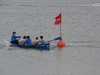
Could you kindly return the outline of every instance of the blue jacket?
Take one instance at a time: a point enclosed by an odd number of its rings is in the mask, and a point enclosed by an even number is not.
[[[32,44],[32,40],[30,38],[26,40],[25,43],[27,45],[31,45]]]
[[[15,40],[18,40],[16,39],[21,37],[19,36],[14,35],[16,34],[12,34],[11,38],[11,42]]]

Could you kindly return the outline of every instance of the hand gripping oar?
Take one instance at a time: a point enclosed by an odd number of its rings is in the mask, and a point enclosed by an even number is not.
[[[55,39],[51,40],[45,42],[50,42],[56,40],[54,41],[59,40],[61,40],[61,37],[56,37],[58,38],[53,38]]]

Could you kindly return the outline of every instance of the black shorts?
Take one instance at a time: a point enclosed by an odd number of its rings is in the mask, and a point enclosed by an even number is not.
[[[13,40],[15,41],[11,41],[12,44],[19,44],[18,40]]]

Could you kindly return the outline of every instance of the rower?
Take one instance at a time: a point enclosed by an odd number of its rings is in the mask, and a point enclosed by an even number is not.
[[[19,42],[18,42],[21,37],[22,36],[16,36],[16,32],[13,32],[12,34],[10,43],[15,44],[19,44]]]
[[[39,43],[38,37],[36,37],[36,38],[33,42],[33,44],[38,45]]]
[[[40,36],[39,44],[45,44],[45,42],[43,38],[43,36]]]
[[[27,38],[26,36],[23,36],[23,39],[20,41],[18,42],[23,45],[24,45]]]
[[[27,36],[27,40],[25,41],[25,45],[30,46],[28,45],[32,45],[32,41],[30,37],[31,36]]]

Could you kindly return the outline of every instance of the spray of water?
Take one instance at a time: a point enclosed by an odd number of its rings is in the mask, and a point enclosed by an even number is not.
[[[6,47],[10,46],[10,42],[8,42],[5,38],[3,42]]]

